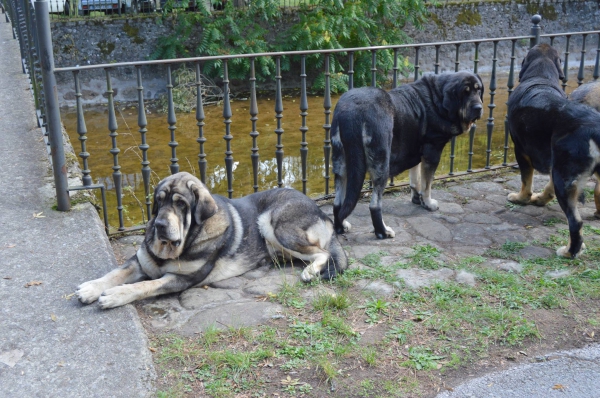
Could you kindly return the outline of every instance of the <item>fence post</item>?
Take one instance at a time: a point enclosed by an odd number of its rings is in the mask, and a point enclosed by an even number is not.
[[[540,21],[541,23],[542,17],[538,14],[536,14],[531,17],[531,21],[533,24],[530,32],[531,36],[533,36],[530,40],[530,48],[538,44],[539,44],[541,27],[539,25]]]
[[[57,209],[60,211],[66,211],[70,210],[70,203],[68,189],[67,169],[64,151],[56,81],[54,73],[54,64],[49,16],[48,0],[36,0],[35,5],[36,25],[39,47],[38,52],[40,60],[43,85],[45,99],[48,134],[50,145],[53,170],[57,201]]]

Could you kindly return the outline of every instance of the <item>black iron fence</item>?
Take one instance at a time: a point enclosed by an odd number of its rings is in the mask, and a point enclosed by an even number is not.
[[[391,88],[401,84],[399,58],[409,53],[413,67],[412,79],[417,80],[424,71],[440,73],[440,51],[450,49],[455,55],[454,70],[469,69],[478,74],[484,61],[489,72],[486,89],[487,118],[469,130],[466,169],[458,171],[455,166],[455,139],[450,142],[448,174],[437,178],[481,172],[509,166],[509,133],[504,126],[502,162],[492,163],[492,137],[496,123],[505,126],[505,115],[494,113],[497,105],[499,46],[509,49],[503,63],[508,66],[508,76],[502,88],[510,96],[515,86],[517,46],[529,47],[542,41],[556,44],[559,40],[564,50],[564,89],[572,77],[573,58],[579,57],[576,78],[577,85],[599,77],[600,47],[600,30],[540,35],[540,15],[533,16],[531,30],[522,36],[429,43],[325,50],[246,54],[148,61],[139,61],[60,68],[54,68],[53,64],[47,1],[4,0],[7,21],[12,20],[15,36],[20,42],[24,72],[30,75],[40,123],[51,149],[59,210],[69,210],[69,190],[100,189],[103,196],[105,222],[108,230],[107,211],[104,199],[105,184],[94,184],[89,164],[90,154],[87,149],[86,113],[82,103],[81,72],[95,70],[103,70],[106,86],[107,126],[112,162],[112,188],[116,192],[117,232],[126,230],[123,214],[123,176],[119,159],[119,132],[111,76],[121,68],[134,68],[136,80],[131,83],[137,91],[137,125],[141,142],[138,146],[141,161],[138,167],[144,185],[144,201],[141,208],[150,215],[151,199],[151,170],[148,152],[147,135],[157,133],[148,131],[147,113],[143,82],[143,68],[163,66],[166,70],[166,125],[169,132],[170,173],[180,171],[179,145],[198,147],[197,174],[203,182],[207,181],[207,151],[224,150],[224,178],[227,183],[227,195],[233,198],[234,157],[251,157],[251,183],[254,192],[264,188],[259,183],[261,155],[276,163],[277,187],[284,186],[284,154],[282,119],[284,115],[281,64],[282,59],[299,63],[299,89],[297,109],[291,110],[301,117],[301,140],[293,151],[300,154],[302,190],[305,194],[308,180],[308,126],[307,58],[316,54],[322,57],[324,85],[322,110],[310,112],[320,114],[323,122],[321,132],[309,132],[322,135],[323,140],[321,164],[322,194],[318,199],[331,197],[331,176],[330,172],[332,99],[330,61],[333,56],[347,56],[345,68],[349,89],[354,86],[354,60],[357,52],[371,53],[371,85],[376,86],[378,81],[377,52],[388,51],[393,55],[394,65],[389,76]],[[71,73],[75,90],[77,129],[81,147],[82,185],[68,187],[54,73]],[[274,153],[259,152],[258,110],[255,67],[257,59],[268,57],[275,60],[274,95],[275,127],[273,131],[277,137]],[[235,138],[231,130],[233,114],[230,95],[229,65],[242,59],[248,60],[250,67],[248,78],[249,102],[248,113],[235,116],[249,118],[247,132],[253,141],[246,153],[233,153],[232,142]],[[177,120],[173,95],[173,68],[185,64],[195,72],[195,115],[197,135],[193,142],[177,142]],[[205,133],[206,118],[203,91],[202,70],[204,63],[220,61],[222,69],[222,99],[219,103],[223,126],[223,143],[208,142]],[[486,144],[480,149],[474,145],[477,128],[484,131]],[[476,151],[480,151],[485,160],[483,167],[475,168],[472,160]],[[432,64],[421,65],[420,58],[426,51],[436,59]],[[474,57],[469,63],[461,62],[460,54],[469,51]],[[595,57],[586,62],[586,53],[590,47],[596,51]],[[483,48],[491,55],[490,59],[479,59]],[[399,185],[391,178],[390,185]]]

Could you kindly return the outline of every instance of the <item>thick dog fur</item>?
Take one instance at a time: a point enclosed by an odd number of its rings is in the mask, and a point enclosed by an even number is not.
[[[515,150],[515,156],[520,168],[522,184],[520,192],[508,194],[508,201],[520,204],[532,204],[543,206],[555,196],[568,219],[570,237],[568,245],[557,249],[558,256],[571,258],[576,257],[584,248],[581,231],[583,223],[577,208],[577,201],[582,199],[582,188],[588,178],[595,173],[597,177],[600,172],[600,114],[587,106],[568,100],[559,84],[559,80],[564,78],[560,58],[556,50],[547,44],[539,44],[530,49],[523,62],[519,76],[520,82],[508,101],[508,123]],[[551,174],[551,178],[541,194],[532,194],[533,170],[546,174]],[[600,214],[600,192],[597,185],[595,192],[596,214]]]
[[[571,93],[569,97],[570,100],[580,103],[585,104],[591,107],[600,112],[600,81],[592,81],[584,84],[580,86]]]
[[[181,172],[162,180],[154,191],[153,217],[148,224],[144,241],[138,252],[121,267],[110,272],[104,277],[81,284],[76,293],[81,302],[88,304],[98,300],[101,308],[113,308],[144,298],[181,291],[198,284],[205,285],[242,274],[272,259],[299,259],[308,263],[301,275],[301,280],[310,281],[318,276],[328,280],[348,267],[346,255],[337,238],[331,221],[310,198],[293,189],[273,189],[233,200],[217,195],[211,195],[202,182],[189,173]]]
[[[376,236],[381,239],[395,237],[394,231],[383,223],[381,212],[382,194],[389,177],[409,169],[413,203],[419,204],[429,210],[438,210],[437,201],[431,198],[431,184],[444,147],[452,138],[468,130],[474,122],[482,116],[483,83],[477,75],[467,72],[458,72],[438,75],[428,74],[416,82],[403,85],[388,92],[378,88],[368,87],[353,89],[341,96],[336,106],[331,127],[333,170],[335,177],[334,223],[337,233],[343,233],[350,229],[350,224],[346,220],[357,204],[367,171],[370,176],[373,187],[372,199],[369,207]]]

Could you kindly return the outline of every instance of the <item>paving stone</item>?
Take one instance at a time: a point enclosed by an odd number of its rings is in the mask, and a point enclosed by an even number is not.
[[[468,200],[464,207],[470,211],[475,212],[490,213],[498,209],[497,205],[484,200],[472,199],[474,200]]]
[[[181,305],[178,298],[178,294],[173,294],[171,295],[164,295],[159,297],[143,300],[139,302],[142,310],[148,317],[150,326],[157,330],[168,329],[177,325],[182,319],[186,319],[186,310]]]
[[[335,296],[336,294],[335,289],[323,284],[319,284],[321,285],[314,286],[302,292],[301,296],[305,299],[311,302],[315,299],[322,296]]]
[[[361,245],[359,246],[353,246],[351,250],[351,254],[352,253],[354,258],[359,260],[370,254],[379,253],[382,249],[383,248],[376,246],[378,245]]]
[[[461,205],[457,204],[458,203],[446,202],[439,202],[439,207],[438,211],[441,213],[450,214],[460,214],[464,213],[464,210]]]
[[[413,203],[409,200],[392,200],[391,203],[385,202],[383,209],[385,214],[390,214],[399,217],[406,217],[411,216],[424,215],[430,212],[421,206]]]
[[[549,241],[549,237],[557,233],[556,227],[549,227],[543,228],[540,227],[536,228],[532,228],[527,231],[532,241],[545,242]],[[562,228],[566,228],[566,224],[561,224]]]
[[[451,249],[455,254],[458,259],[466,257],[483,255],[487,249],[487,247],[467,246],[460,246],[452,245]]]
[[[210,307],[232,301],[239,300],[245,297],[241,291],[228,289],[200,288],[192,288],[181,293],[180,298],[181,305],[188,310],[199,309]]]
[[[523,243],[527,242],[527,238],[522,234],[517,232],[511,231],[501,232],[490,236],[495,244],[503,244],[507,242],[516,242]]]
[[[478,213],[473,213],[469,214],[464,217],[464,221],[472,223],[481,224],[501,224],[502,220],[492,215],[484,213]]]
[[[243,289],[245,293],[255,295],[266,295],[270,293],[274,294],[278,292],[284,284],[293,285],[297,283],[300,279],[298,275],[289,275],[284,273],[280,275],[273,275],[264,277],[247,283]]]
[[[506,194],[507,195],[502,195],[490,194],[486,195],[485,200],[495,204],[499,206],[497,207],[502,207],[506,206],[506,203],[508,203],[507,198],[509,192],[507,189]]]
[[[475,275],[464,270],[461,270],[456,274],[455,279],[457,283],[464,284],[471,286],[475,286],[476,284],[476,277]]]
[[[488,192],[505,192],[505,188],[500,184],[493,182],[482,181],[480,182],[474,182],[470,184],[470,188],[474,190]]]
[[[476,190],[470,189],[460,185],[456,185],[458,186],[453,186],[448,189],[453,192],[462,197],[471,198],[481,198],[482,194]]]
[[[382,256],[380,260],[382,265],[384,266],[388,266],[393,265],[397,263],[406,264],[406,262],[402,257],[398,256]]]
[[[452,193],[446,190],[432,189],[431,193],[431,197],[441,202],[444,202],[451,203],[457,200],[456,196]]]
[[[453,234],[453,241],[458,243],[462,243],[467,245],[482,246],[488,246],[493,242],[486,237],[484,228],[480,225],[469,223],[464,223],[455,226],[452,230]]]
[[[456,224],[460,222],[461,221],[460,219],[456,217],[443,214],[437,212],[433,214],[430,216],[434,219],[444,221],[451,224]]]
[[[280,312],[283,311],[283,307],[278,304],[266,301],[257,302],[255,301],[247,302],[235,302],[198,312],[189,318],[185,324],[178,329],[178,332],[187,336],[192,336],[205,330],[210,327],[215,327],[219,329],[235,328],[266,323]]]
[[[540,247],[534,246],[527,246],[519,251],[519,255],[524,259],[547,258],[553,257],[556,253],[554,251],[547,248]]]
[[[233,277],[228,279],[221,281],[213,283],[210,286],[214,288],[227,289],[237,289],[243,286],[243,284],[247,282],[247,280],[243,278],[239,277]]]
[[[487,231],[495,232],[504,231],[511,231],[522,230],[522,226],[511,224],[504,222],[500,224],[485,225],[484,228]]]
[[[541,224],[539,220],[529,215],[513,211],[508,211],[498,215],[501,219],[509,223],[523,226],[527,225],[532,226],[538,226]]]
[[[447,268],[443,268],[436,270],[425,270],[412,268],[410,269],[402,269],[397,271],[396,275],[404,280],[405,285],[410,288],[415,289],[422,287],[431,285],[438,282],[448,281],[452,279],[455,274],[453,270]]]
[[[352,213],[352,215],[360,217],[370,217],[370,212],[368,203],[360,202],[356,205],[356,206]],[[384,203],[387,205],[387,199]]]
[[[518,213],[526,214],[531,216],[536,217],[540,216],[545,213],[545,206],[525,205],[527,206],[517,206],[512,209],[513,212]]]
[[[431,240],[441,242],[450,242],[452,239],[452,234],[450,230],[442,224],[425,217],[414,217],[407,220],[408,222],[416,231],[418,233],[424,237]]]
[[[253,280],[259,279],[260,278],[264,276],[270,270],[270,266],[266,265],[260,267],[253,270],[247,272],[242,275],[241,276],[246,279]]]
[[[389,297],[393,295],[395,291],[394,287],[384,282],[377,280],[370,280],[362,279],[356,282],[356,287],[359,288],[363,292],[368,295],[374,295],[380,297]]]
[[[571,271],[569,270],[558,270],[554,271],[549,271],[545,273],[546,276],[551,278],[554,279],[562,278],[571,275]]]
[[[143,243],[145,236],[143,235],[130,235],[118,239],[119,243],[125,244],[140,245]]]
[[[482,264],[482,266],[488,267],[493,269],[516,273],[521,273],[523,270],[523,266],[519,263],[515,261],[502,259],[491,259]]]

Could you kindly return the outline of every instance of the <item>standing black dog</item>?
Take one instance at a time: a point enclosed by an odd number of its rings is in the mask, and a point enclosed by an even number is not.
[[[333,170],[335,178],[334,224],[337,233],[344,233],[352,227],[346,220],[357,204],[365,177],[365,173],[369,172],[373,187],[372,199],[369,207],[376,236],[380,239],[394,237],[395,232],[384,224],[381,213],[381,199],[388,178],[410,168],[410,184],[412,192],[412,202],[421,205],[428,210],[437,210],[438,204],[431,196],[431,184],[444,147],[452,138],[468,130],[473,123],[482,116],[483,84],[479,76],[468,72],[460,72],[437,75],[427,74],[416,82],[403,85],[388,92],[379,88],[365,87],[351,90],[341,96],[336,106],[331,127]]]
[[[560,58],[557,51],[547,44],[539,44],[530,49],[524,61],[519,75],[520,83],[511,96],[508,102],[508,120],[511,137],[514,143],[515,155],[520,168],[522,184],[520,192],[508,194],[508,201],[520,204],[532,204],[543,206],[556,195],[558,202],[568,218],[570,237],[568,245],[557,249],[558,256],[571,258],[576,257],[585,247],[582,240],[581,230],[583,222],[577,209],[577,200],[583,200],[582,187],[591,174],[600,174],[600,113],[587,106],[568,100],[559,84],[559,80],[564,78]],[[532,194],[532,182],[534,170],[546,174],[551,173],[551,178],[541,194]],[[597,207],[600,203],[600,192],[596,189],[595,196]]]

